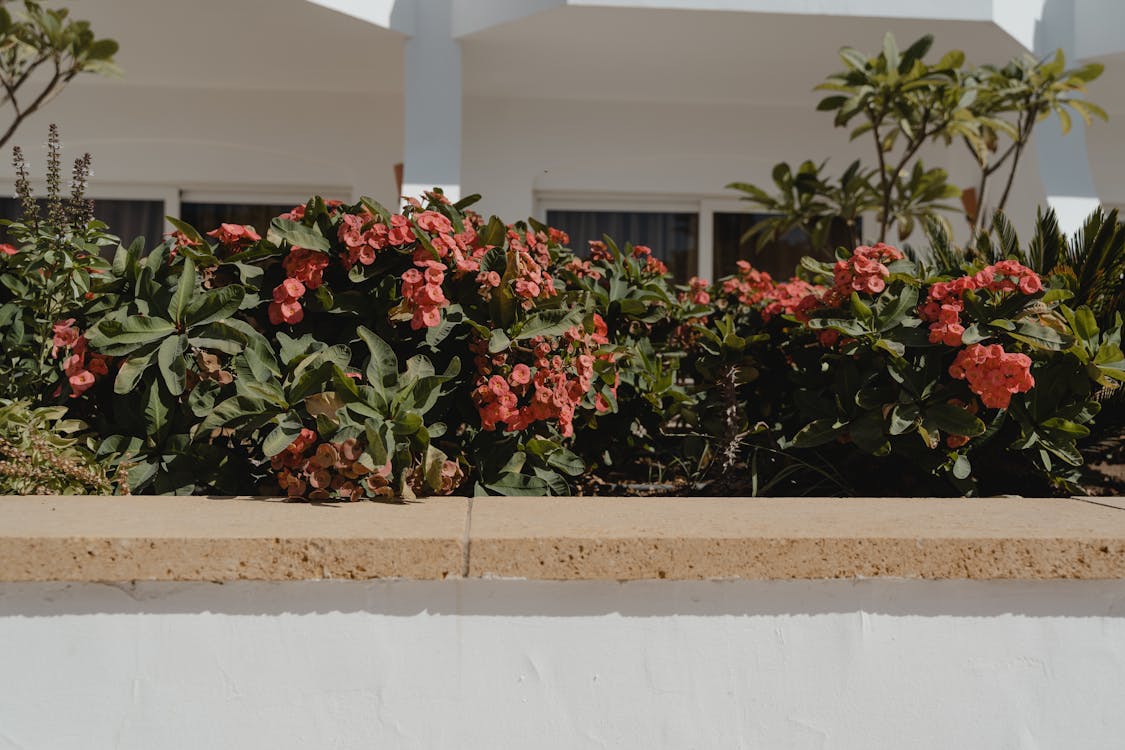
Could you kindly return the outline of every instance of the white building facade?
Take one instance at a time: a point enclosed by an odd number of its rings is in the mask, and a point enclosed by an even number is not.
[[[1090,99],[1107,109],[1111,121],[1061,137],[1053,120],[1041,124],[1008,206],[1017,226],[1027,232],[1038,205],[1052,204],[1071,229],[1096,205],[1125,206],[1125,38],[1116,33],[1125,19],[1125,5],[1114,0],[952,0],[939,4],[910,0],[270,0],[149,0],[80,0],[71,11],[121,43],[122,79],[79,78],[16,135],[40,175],[47,123],[59,123],[67,155],[94,154],[93,195],[115,209],[119,233],[164,231],[160,217],[170,213],[206,225],[294,205],[314,193],[348,200],[367,194],[386,204],[437,185],[451,195],[482,194],[478,209],[513,221],[532,215],[570,228],[606,211],[619,238],[661,247],[681,275],[714,276],[718,254],[739,252],[729,244],[749,206],[724,186],[734,180],[769,185],[771,167],[778,161],[824,160],[838,172],[855,158],[871,159],[867,143],[851,143],[816,106],[815,85],[842,66],[836,52],[844,45],[875,51],[888,30],[904,45],[927,32],[935,36],[934,52],[962,48],[972,63],[1002,63],[1024,51],[1044,55],[1062,47],[1071,63],[1098,59],[1107,72],[1091,86]],[[927,166],[945,167],[957,185],[968,186],[974,170],[967,151],[959,147],[923,153]],[[12,187],[12,168],[0,170],[0,186]]]

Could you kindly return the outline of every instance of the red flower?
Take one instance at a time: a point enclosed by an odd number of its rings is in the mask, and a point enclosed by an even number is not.
[[[260,241],[261,237],[251,226],[222,223],[220,227],[207,233],[207,236],[218,238],[221,243],[234,246],[246,244],[250,244],[254,242]]]

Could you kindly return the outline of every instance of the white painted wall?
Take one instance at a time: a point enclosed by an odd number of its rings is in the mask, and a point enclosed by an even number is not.
[[[1039,23],[1042,2],[1021,5],[999,0],[990,8],[960,2],[932,14],[911,4],[892,14],[883,3],[803,2],[784,15],[766,1],[704,4],[758,12],[705,12],[639,8],[646,3],[572,3],[544,0],[528,6],[495,0],[478,9],[477,23],[512,21],[465,35],[460,87],[455,64],[438,59],[420,80],[413,121],[434,124],[433,134],[405,125],[403,35],[346,15],[360,7],[349,0],[287,0],[268,19],[251,0],[207,0],[199,12],[171,3],[152,3],[138,13],[126,0],[89,0],[82,8],[99,29],[121,38],[125,79],[109,82],[89,77],[79,79],[17,135],[41,173],[46,124],[59,122],[68,156],[91,150],[95,159],[94,187],[145,198],[198,189],[263,198],[320,191],[349,199],[365,193],[390,206],[397,201],[393,165],[406,161],[407,183],[442,182],[485,195],[480,208],[514,221],[535,212],[537,194],[738,197],[722,187],[733,179],[767,185],[775,161],[832,158],[831,168],[842,169],[855,155],[870,159],[866,143],[852,143],[818,111],[812,86],[839,65],[835,49],[846,42],[873,48],[886,28],[906,41],[927,30],[936,33],[938,48],[965,47],[974,61],[1005,59],[1019,50],[1015,22]],[[1110,110],[1111,122],[1088,130],[1089,157],[1098,194],[1109,203],[1124,203],[1125,101],[1112,81],[1125,79],[1125,63],[1113,60],[1104,80],[1093,84],[1092,97]],[[1029,149],[1009,207],[1025,237],[1037,207],[1046,200],[1035,152]],[[958,185],[971,185],[974,174],[966,153],[931,148],[926,163],[949,168]],[[379,24],[413,29],[414,4],[398,0],[371,4]],[[453,4],[453,26],[470,26],[472,4]],[[197,40],[211,37],[211,17],[227,18],[205,49]],[[12,168],[0,158],[0,186],[12,179]],[[982,18],[990,13],[1008,20],[995,26]],[[814,12],[842,13],[828,24]],[[891,18],[862,17],[879,9]],[[177,35],[152,33],[173,26]],[[242,28],[266,33],[248,38]]]
[[[340,199],[366,194],[393,205],[395,198],[393,164],[402,158],[402,95],[366,93],[258,91],[127,86],[72,85],[47,108],[27,121],[12,142],[24,147],[36,177],[43,177],[47,126],[51,121],[60,125],[65,157],[71,160],[90,150],[94,158],[93,184],[112,183],[218,189],[252,195],[263,190],[304,193],[310,190],[345,190]],[[6,158],[0,172],[0,179],[12,180],[13,170]]]
[[[0,743],[1,748],[434,748],[664,748],[1108,748],[1121,746],[1125,723],[1118,701],[1125,687],[1125,582],[924,582],[912,581],[564,583],[474,580],[437,582],[169,584],[7,584],[0,586]]]

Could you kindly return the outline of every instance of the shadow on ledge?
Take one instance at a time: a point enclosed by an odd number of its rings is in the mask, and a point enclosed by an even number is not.
[[[51,617],[72,615],[209,614],[242,616],[307,615],[357,613],[394,617],[431,616],[584,618],[613,615],[630,618],[683,616],[700,617],[812,616],[845,613],[914,616],[994,617],[1004,615],[1035,617],[1125,617],[1125,580],[1078,581],[1074,580],[1006,581],[872,579],[797,581],[547,581],[459,579],[443,581],[331,581],[198,583],[142,582],[122,584],[53,582],[0,584],[0,617]]]

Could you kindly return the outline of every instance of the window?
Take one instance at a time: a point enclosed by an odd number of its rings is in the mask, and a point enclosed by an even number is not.
[[[763,245],[759,250],[756,246],[755,238],[743,244],[740,239],[760,220],[768,218],[768,214],[751,213],[713,212],[713,276],[717,278],[735,274],[738,260],[747,260],[755,267],[768,273],[775,278],[788,278],[793,274],[802,257],[813,256],[821,260],[830,260],[830,254],[816,252],[811,244],[809,235],[802,229],[792,229],[780,238]],[[829,246],[847,245],[850,241],[844,226],[834,227],[829,236]],[[862,233],[862,221],[858,229]]]
[[[137,237],[146,237],[146,243],[150,246],[159,242],[164,232],[165,205],[163,200],[146,200],[100,199],[94,198],[94,216],[108,225],[110,233],[118,236],[127,244]],[[0,219],[20,219],[24,215],[18,198],[0,198]],[[39,199],[40,217],[46,216],[46,199]]]
[[[581,252],[590,240],[601,240],[604,233],[618,242],[649,245],[657,257],[665,262],[677,283],[685,283],[692,275],[712,280],[735,273],[738,261],[744,259],[776,278],[787,278],[794,274],[801,257],[814,254],[808,235],[797,229],[757,250],[753,242],[741,243],[741,237],[766,214],[751,212],[747,203],[734,199],[597,196],[557,195],[538,195],[538,214],[545,217],[547,224],[567,232],[571,239],[571,247]],[[847,244],[847,233],[841,228],[830,236],[830,245]]]
[[[246,203],[209,203],[185,201],[181,203],[180,218],[203,233],[216,229],[224,222],[233,224],[252,225],[263,237],[269,228],[271,220],[281,214],[292,210],[296,203],[272,203],[268,204]]]
[[[685,281],[696,272],[698,261],[698,212],[601,211],[548,210],[546,216],[547,224],[569,233],[572,248],[583,251],[591,240],[601,241],[605,235],[622,245],[626,242],[650,247],[654,255],[665,263],[677,281]]]

